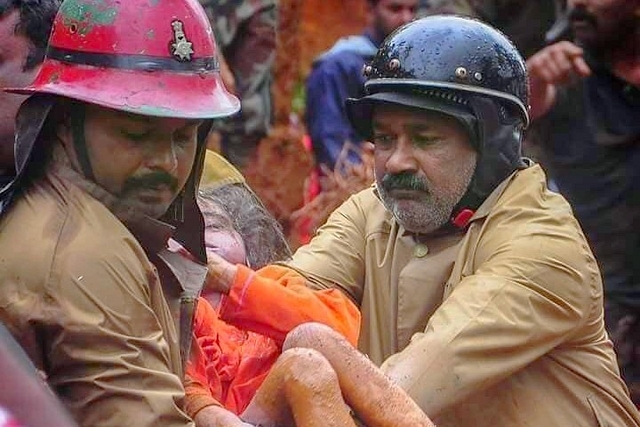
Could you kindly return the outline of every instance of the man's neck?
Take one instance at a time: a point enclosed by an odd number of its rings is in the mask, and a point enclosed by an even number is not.
[[[367,27],[364,33],[374,44],[375,46],[379,47],[382,43],[385,37],[375,26],[372,25]]]
[[[625,41],[617,44],[616,48],[611,51],[610,58],[611,69],[614,74],[620,78],[634,85],[640,85],[640,28]]]

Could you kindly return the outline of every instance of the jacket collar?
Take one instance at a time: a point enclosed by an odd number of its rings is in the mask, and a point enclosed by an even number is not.
[[[502,195],[509,184],[522,169],[518,169],[501,182],[489,195],[476,211],[469,221],[469,223],[482,219],[488,216]],[[524,159],[527,168],[533,164],[530,159],[528,159]]]

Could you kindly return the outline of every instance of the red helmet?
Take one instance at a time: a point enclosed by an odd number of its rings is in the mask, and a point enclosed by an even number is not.
[[[58,95],[110,108],[151,116],[202,119],[225,117],[239,110],[239,100],[225,89],[220,78],[216,44],[208,18],[197,0],[64,0],[54,21],[46,56],[40,72],[30,87],[9,91],[24,94],[45,93]]]

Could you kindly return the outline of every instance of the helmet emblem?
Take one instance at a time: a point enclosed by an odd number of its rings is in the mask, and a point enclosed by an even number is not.
[[[183,24],[180,20],[176,20],[171,23],[173,30],[174,35],[174,39],[170,46],[170,52],[177,60],[182,62],[187,61],[191,61],[191,56],[194,52],[192,48],[193,44],[187,40],[186,36],[183,29]]]

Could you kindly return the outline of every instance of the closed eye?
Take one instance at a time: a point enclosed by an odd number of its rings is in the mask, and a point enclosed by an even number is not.
[[[416,134],[418,135],[413,135],[412,140],[414,144],[420,147],[423,147],[431,145],[438,143],[442,139],[438,136],[430,135]]]
[[[373,141],[377,148],[387,148],[391,146],[395,141],[395,137],[392,137],[394,136],[388,134],[376,133],[373,137]]]
[[[136,132],[124,130],[122,130],[122,135],[126,138],[134,142],[141,142],[149,138],[151,134],[152,130],[148,130]]]

